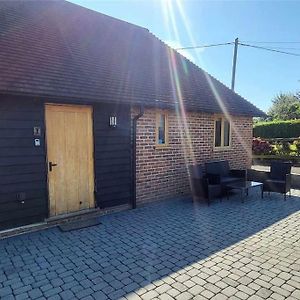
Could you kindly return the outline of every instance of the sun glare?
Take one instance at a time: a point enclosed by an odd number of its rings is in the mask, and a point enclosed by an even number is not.
[[[168,54],[170,76],[172,81],[173,95],[175,103],[178,107],[177,111],[179,126],[181,129],[180,133],[183,141],[185,141],[184,150],[186,168],[192,161],[192,163],[196,162],[195,155],[192,143],[192,139],[189,130],[182,91],[178,74],[177,67],[180,62],[178,62],[173,50],[170,50]],[[161,0],[162,9],[164,18],[164,23],[169,35],[173,37],[170,46],[174,45],[182,45],[179,33],[179,29],[177,24],[182,24],[184,28],[182,28],[187,34],[189,41],[189,45],[194,46],[196,45],[195,39],[187,16],[184,9],[184,1],[176,0]],[[232,128],[239,142],[247,153],[250,158],[251,154],[243,138],[237,129],[230,114],[227,109],[222,98],[218,92],[210,76],[205,71],[204,73],[205,77],[212,92],[220,108],[227,119],[231,121]],[[200,55],[204,52],[198,51],[194,52],[195,57],[192,61],[197,62],[204,66],[206,65]],[[187,52],[187,53],[181,53],[189,59]],[[180,15],[180,19],[176,19],[176,15]]]

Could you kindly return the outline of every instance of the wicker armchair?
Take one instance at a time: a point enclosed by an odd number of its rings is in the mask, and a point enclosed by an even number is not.
[[[291,187],[291,170],[292,164],[291,162],[273,161],[271,164],[271,170],[270,172],[266,172],[266,180],[264,180],[263,185],[263,192],[267,191],[268,192],[275,192],[280,193],[284,195],[284,200],[286,200],[286,193],[290,193]]]
[[[201,165],[198,164],[189,166],[190,181],[193,199],[196,198],[204,199],[206,200],[208,205],[210,204],[211,200],[215,197],[221,197],[221,195],[222,191],[220,182],[216,178],[215,180],[211,179],[205,175],[204,176],[203,168]]]
[[[229,162],[225,160],[221,160],[223,161],[219,161],[209,162],[205,163],[206,175],[214,180],[219,180],[219,181],[223,188],[228,184],[239,181],[246,181],[247,179],[247,171],[245,170],[230,169],[229,164]]]

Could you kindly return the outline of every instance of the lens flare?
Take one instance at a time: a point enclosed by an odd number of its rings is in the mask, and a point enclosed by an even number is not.
[[[192,143],[192,138],[190,133],[184,104],[183,93],[181,86],[177,68],[179,63],[178,57],[171,48],[168,52],[169,70],[172,83],[173,95],[175,103],[177,106],[176,112],[178,117],[178,121],[184,150],[184,156],[186,167],[187,168],[190,163],[196,163],[195,155]],[[169,32],[169,35],[174,35],[177,42],[181,43],[177,25],[179,23],[183,25],[192,46],[196,45],[189,21],[184,10],[183,1],[177,0],[162,1],[162,10],[164,14],[164,18],[166,27]],[[253,156],[243,136],[240,133],[235,124],[234,120],[227,109],[224,101],[218,91],[211,77],[205,72],[203,72],[206,80],[214,97],[218,104],[222,113],[231,123],[231,127],[237,141],[243,148],[249,158]],[[196,60],[205,66],[199,51],[195,51]],[[179,13],[180,20],[176,22],[175,11]],[[184,69],[187,74],[188,71],[186,66]]]

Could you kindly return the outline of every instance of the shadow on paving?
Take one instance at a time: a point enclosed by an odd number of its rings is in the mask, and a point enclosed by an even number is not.
[[[252,195],[246,199],[245,203],[241,203],[237,195],[221,202],[215,201],[209,208],[204,204],[194,203],[190,200],[177,200],[154,203],[137,209],[101,217],[102,225],[71,232],[62,233],[56,228],[12,238],[0,241],[0,296],[26,293],[32,298],[39,295],[47,298],[54,295],[60,295],[64,300],[75,295],[80,299],[90,295],[97,299],[118,299],[155,281],[166,277],[223,249],[241,241],[300,210],[300,198],[293,196],[284,202],[281,195],[273,194],[262,199],[256,191],[251,191]]]

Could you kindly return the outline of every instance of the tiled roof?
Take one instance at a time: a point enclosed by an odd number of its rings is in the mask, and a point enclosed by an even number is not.
[[[73,99],[88,101],[110,102],[143,103],[150,106],[157,105],[175,106],[182,101],[186,109],[215,113],[222,112],[223,104],[229,113],[238,115],[261,116],[263,112],[218,81],[158,39],[146,29],[61,0],[51,1],[31,0],[33,1],[16,0],[14,1],[0,1],[0,93],[7,93]]]

